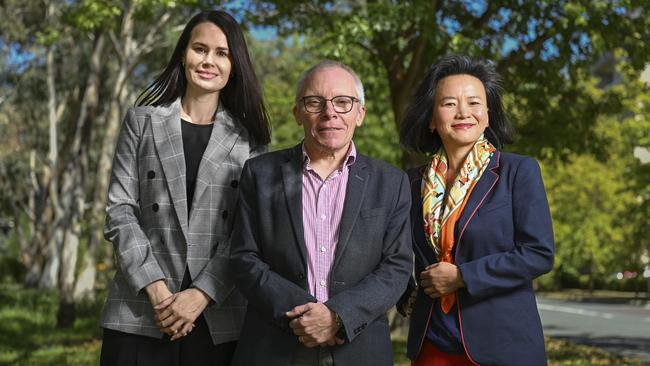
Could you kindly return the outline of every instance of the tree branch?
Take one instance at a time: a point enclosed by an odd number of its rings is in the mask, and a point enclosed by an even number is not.
[[[512,52],[507,56],[499,61],[497,65],[497,71],[502,75],[504,75],[507,68],[518,61],[522,61],[527,53],[533,51],[537,53],[540,51],[543,46],[544,42],[553,37],[549,33],[544,33],[530,42],[526,43],[516,50]]]
[[[166,11],[156,23],[156,26],[152,27],[147,34],[144,39],[142,43],[140,48],[141,52],[138,56],[147,54],[153,50],[153,46],[160,37],[161,32],[162,28],[167,26],[167,24],[171,18],[171,12]]]

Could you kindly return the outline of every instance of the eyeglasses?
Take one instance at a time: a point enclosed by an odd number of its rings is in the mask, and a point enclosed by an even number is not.
[[[360,99],[350,96],[336,96],[330,99],[327,99],[321,96],[304,96],[302,100],[306,111],[312,113],[321,113],[325,108],[327,102],[331,100],[334,110],[339,113],[347,113],[351,111],[353,107],[355,100],[357,103]]]

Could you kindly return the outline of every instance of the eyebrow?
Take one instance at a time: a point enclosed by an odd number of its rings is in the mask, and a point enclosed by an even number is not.
[[[191,46],[201,46],[203,47],[210,48],[208,45],[204,43],[199,41],[196,41],[192,43]],[[227,51],[229,50],[228,47],[224,47],[220,46],[215,48],[218,50]]]

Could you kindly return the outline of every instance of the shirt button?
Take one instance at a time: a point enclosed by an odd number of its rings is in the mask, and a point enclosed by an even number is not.
[[[320,252],[325,252],[326,251],[326,247],[325,246],[321,246],[320,250],[322,251]]]
[[[326,219],[326,215],[325,214],[321,214],[320,217],[321,220],[325,220]]]
[[[320,285],[324,287],[326,284],[325,280],[321,280],[320,283]]]

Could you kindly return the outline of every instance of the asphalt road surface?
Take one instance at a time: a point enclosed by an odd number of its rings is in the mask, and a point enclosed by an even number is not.
[[[650,306],[610,303],[598,303],[563,301],[538,298],[538,307],[545,334],[553,337],[598,347],[608,351],[640,359],[650,365]]]

